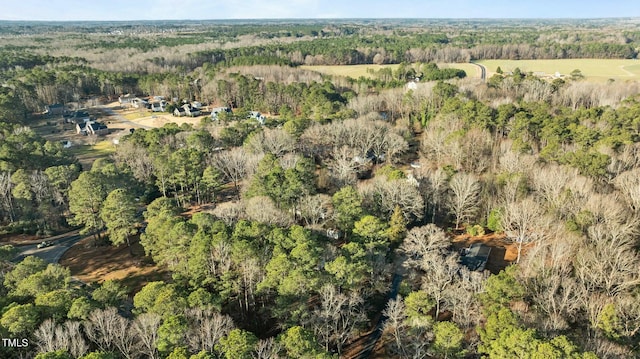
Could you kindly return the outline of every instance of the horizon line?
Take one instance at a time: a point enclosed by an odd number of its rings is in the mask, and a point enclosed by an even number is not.
[[[459,18],[451,17],[391,17],[387,18],[381,17],[345,17],[307,18],[298,17],[286,18],[255,18],[197,19],[137,19],[117,20],[113,19],[91,20],[53,20],[31,19],[22,19],[18,20],[12,19],[0,19],[0,23],[7,23],[11,22],[16,23],[34,22],[39,23],[72,23],[95,22],[145,22],[168,21],[185,21],[189,22],[206,21],[298,21],[302,20],[306,21],[349,20],[437,20],[460,21],[479,20],[483,21],[490,20],[539,20],[546,20],[550,21],[557,20],[640,20],[640,16],[622,16],[618,17],[494,17],[463,17]]]

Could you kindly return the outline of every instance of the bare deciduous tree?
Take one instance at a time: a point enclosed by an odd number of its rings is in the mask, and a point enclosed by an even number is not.
[[[637,168],[630,171],[627,171],[622,173],[614,179],[614,183],[619,190],[624,194],[624,199],[627,204],[631,210],[637,213],[640,211],[640,169]]]
[[[407,179],[388,180],[382,177],[379,177],[373,181],[360,186],[359,189],[366,204],[375,211],[379,211],[381,215],[389,218],[394,211],[397,205],[400,209],[404,217],[409,221],[413,221],[422,218],[424,211],[424,203],[418,189],[414,183]]]
[[[81,331],[81,326],[80,322],[74,321],[68,321],[61,325],[56,325],[53,320],[47,318],[34,333],[37,343],[38,352],[44,353],[62,350],[66,351],[74,357],[81,357],[88,351],[89,347],[84,338]]]
[[[640,283],[640,270],[637,265],[640,260],[640,258],[631,244],[609,241],[606,237],[592,244],[586,243],[580,249],[576,257],[575,265],[577,278],[585,288],[590,292],[600,292],[605,294],[610,297],[614,297],[639,285]]]
[[[252,135],[246,145],[247,149],[254,153],[271,153],[277,157],[280,157],[287,153],[292,152],[295,148],[295,139],[288,133],[282,129],[277,128],[273,129],[265,128],[265,129]]]
[[[427,160],[434,163],[437,167],[441,167],[446,164],[456,165],[454,163],[461,160],[461,157],[451,156],[453,154],[460,153],[457,143],[452,145],[450,138],[453,134],[463,129],[464,125],[463,121],[457,116],[441,116],[429,122],[422,136],[421,143],[421,151]],[[461,167],[458,162],[457,168]]]
[[[331,197],[325,194],[319,194],[315,195],[308,195],[300,198],[297,208],[299,209],[301,218],[302,218],[307,226],[319,226],[331,218],[333,214],[332,201]]]
[[[617,303],[617,311],[621,324],[621,328],[624,336],[631,338],[635,337],[640,331],[640,301],[634,296],[627,295],[620,298]]]
[[[325,350],[329,350],[331,344],[335,345],[339,355],[341,354],[344,344],[352,337],[359,326],[366,321],[366,317],[363,306],[363,298],[357,293],[352,293],[348,295],[341,292],[331,284],[327,284],[320,289],[320,295],[321,299],[320,306],[315,310],[311,319],[311,325],[325,347]]]
[[[479,207],[478,199],[479,200],[480,185],[476,177],[472,175],[464,173],[458,173],[452,177],[450,184],[451,193],[451,197],[450,201],[451,211],[454,215],[456,219],[456,228],[459,228],[461,222],[466,222],[471,220],[475,215]]]
[[[341,146],[343,147],[333,149],[329,165],[330,173],[337,185],[341,186],[352,185],[356,182],[356,175],[360,164],[356,159],[354,152],[346,146]]]
[[[288,226],[293,223],[293,219],[290,214],[277,208],[272,199],[266,196],[257,196],[247,199],[245,207],[245,211],[248,218],[258,222],[280,226]]]
[[[37,343],[38,352],[43,353],[51,352],[60,349],[57,344],[55,335],[56,323],[52,319],[48,319],[44,321],[34,333]]]
[[[408,148],[408,144],[398,129],[393,127],[388,123],[379,120],[378,115],[374,114],[374,118],[363,117],[358,119],[352,119],[323,126],[313,126],[307,129],[301,137],[301,141],[305,152],[311,155],[323,157],[327,157],[328,151],[345,146],[352,150],[354,155],[364,159],[369,152],[379,158],[384,155],[387,161],[392,162],[397,156]]]
[[[461,148],[462,157],[459,162],[461,162],[463,171],[471,172],[478,174],[484,171],[489,165],[492,152],[492,147],[493,143],[491,134],[486,129],[471,128],[455,145]]]
[[[117,313],[117,309],[113,307],[110,307],[106,309],[98,309],[93,311],[84,325],[87,337],[102,350],[108,351],[112,351],[116,349],[115,344],[120,333],[121,327],[120,317]]]
[[[405,355],[403,335],[406,331],[406,317],[404,301],[400,296],[398,298],[389,300],[383,314],[386,319],[384,323],[384,332],[390,332],[394,340],[396,349],[400,355]]]
[[[576,296],[581,294],[581,293],[574,279],[569,276],[568,273],[563,274],[559,273],[540,272],[536,277],[532,278],[527,282],[527,286],[532,294],[532,301],[537,311],[543,315],[543,320],[538,321],[546,331],[555,332],[563,330],[569,327],[568,319],[575,318],[578,312],[581,308],[580,303],[580,298]]]
[[[506,204],[501,220],[502,227],[509,238],[513,239],[517,244],[517,258],[516,262],[519,263],[521,256],[523,245],[536,241],[541,240],[548,235],[549,227],[549,218],[544,216],[544,209],[536,202],[532,198],[527,198],[522,201]]]
[[[460,268],[460,279],[455,282],[457,283],[446,288],[444,294],[444,300],[450,308],[453,315],[452,320],[462,328],[470,329],[478,325],[482,317],[478,299],[478,295],[483,289],[483,281],[482,274],[477,272],[471,272],[464,267]]]
[[[132,359],[136,357],[137,351],[137,342],[135,336],[131,331],[131,322],[127,319],[123,317],[119,316],[118,317],[115,324],[116,326],[116,336],[114,341],[114,345],[122,355],[124,357],[128,359]]]
[[[150,156],[148,151],[143,147],[131,141],[123,141],[116,146],[116,152],[113,156],[117,164],[126,164],[131,170],[134,177],[142,182],[147,183],[150,181],[154,173],[154,163]]]
[[[435,223],[436,216],[440,211],[442,205],[446,197],[447,183],[447,174],[440,168],[434,171],[428,169],[425,162],[421,161],[419,170],[416,173],[416,177],[419,182],[419,189],[425,199],[425,201],[428,205],[427,213],[431,213],[431,223]]]
[[[278,354],[281,350],[281,346],[273,337],[261,340],[256,344],[253,355],[253,359],[278,359],[282,357]]]
[[[613,175],[617,176],[626,171],[630,171],[640,166],[640,144],[636,143],[631,144],[626,144],[611,153],[604,153],[610,156],[611,160],[609,165],[607,167],[607,171]]]
[[[422,283],[422,288],[428,293],[430,297],[434,299],[436,305],[435,316],[436,320],[438,319],[441,309],[442,304],[446,304],[444,301],[447,289],[455,283],[457,283],[460,267],[458,255],[454,253],[444,257],[440,253],[434,252],[430,252],[427,256],[423,257],[421,267],[424,272]]]
[[[186,315],[189,322],[189,327],[187,337],[187,342],[190,348],[194,352],[198,352],[201,350],[205,350],[209,352],[214,352],[215,346],[221,338],[228,334],[234,327],[233,320],[228,316],[216,312],[210,309],[196,309],[187,310]]]
[[[558,226],[552,228],[550,239],[544,242],[530,248],[527,255],[521,262],[520,266],[521,270],[520,273],[525,278],[534,277],[542,272],[551,273],[555,273],[562,276],[568,275],[572,270],[572,265],[577,252],[577,246],[582,240],[578,234],[566,230]]]
[[[89,349],[89,345],[85,340],[81,330],[81,323],[76,321],[68,321],[64,323],[65,330],[65,334],[69,339],[69,346],[66,350],[74,357],[80,357],[84,355]]]
[[[529,155],[525,155],[515,152],[511,148],[511,142],[506,141],[501,144],[501,154],[499,158],[499,169],[508,173],[521,173],[528,175],[531,171],[536,161],[536,157]]]
[[[416,269],[422,269],[424,262],[423,258],[428,257],[430,253],[434,252],[439,254],[443,254],[445,249],[451,244],[443,230],[433,224],[429,224],[424,226],[412,228],[408,233],[400,248],[407,258],[406,261],[407,266]]]
[[[13,222],[14,218],[14,215],[12,189],[13,185],[11,181],[11,174],[8,172],[0,172],[0,203],[2,206],[1,208],[7,212],[7,216],[10,222]]]
[[[224,202],[219,204],[213,209],[212,214],[224,222],[229,226],[233,225],[237,221],[245,217],[245,205],[241,202]]]
[[[239,183],[253,172],[259,160],[257,156],[251,155],[241,148],[234,148],[230,150],[220,152],[212,156],[212,162],[223,174],[227,180],[233,183],[237,195],[239,198]]]
[[[145,313],[138,315],[132,325],[132,330],[138,341],[138,349],[141,354],[151,359],[155,359],[159,357],[156,347],[156,345],[158,338],[158,329],[161,323],[161,318],[158,314],[152,313]]]

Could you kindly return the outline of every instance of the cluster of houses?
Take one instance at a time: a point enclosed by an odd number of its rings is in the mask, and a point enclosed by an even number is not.
[[[163,96],[153,96],[142,98],[130,94],[126,94],[119,97],[118,101],[121,107],[144,108],[149,109],[153,112],[166,112],[167,103]]]
[[[104,124],[91,117],[89,113],[84,110],[68,111],[66,107],[62,104],[54,104],[46,105],[45,108],[44,114],[48,116],[62,116],[64,123],[75,125],[76,134],[87,135],[107,135],[109,131],[108,127]]]
[[[218,107],[211,110],[211,117],[214,121],[219,119],[220,114],[226,113],[231,115],[232,111],[230,107]],[[258,111],[249,111],[247,114],[247,119],[253,119],[257,121],[260,125],[264,125],[266,121],[266,117]]]
[[[191,102],[193,103],[184,104],[181,106],[174,109],[173,115],[179,117],[183,117],[185,116],[194,117],[202,115],[201,110],[202,105],[198,102]]]
[[[76,133],[83,135],[107,135],[109,131],[108,127],[104,124],[92,118],[88,112],[81,110],[72,112],[63,115],[66,123],[75,124]]]
[[[143,98],[128,94],[119,97],[119,102],[122,107],[145,108],[152,110],[154,112],[166,112],[168,103],[165,100],[163,96],[152,96]],[[175,107],[172,114],[177,117],[195,117],[203,115],[203,107],[202,103],[195,101],[188,103],[184,103],[180,106]],[[232,113],[232,108],[224,106],[226,107],[216,107],[211,109],[211,118],[214,120],[218,120],[221,113]],[[258,111],[249,111],[246,119],[254,119],[262,125],[264,125],[266,121],[266,117]],[[173,102],[177,102],[176,98]]]
[[[104,124],[91,117],[89,113],[84,110],[68,111],[63,104],[50,104],[45,107],[44,114],[48,116],[63,116],[65,123],[75,124],[76,134],[87,135],[105,135],[109,133],[108,127]],[[166,112],[169,103],[161,96],[138,97],[130,94],[119,96],[120,107],[143,108],[149,109],[153,112]],[[194,101],[174,108],[173,115],[179,117],[195,117],[203,115],[202,110],[203,105],[200,102]],[[217,107],[211,109],[211,118],[214,120],[219,120],[219,115],[223,114],[233,114],[231,107]],[[266,117],[258,111],[248,111],[246,118],[256,120],[259,124],[264,125],[266,121]]]

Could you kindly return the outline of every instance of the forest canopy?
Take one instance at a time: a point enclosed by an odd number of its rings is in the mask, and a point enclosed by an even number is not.
[[[640,45],[636,19],[608,20],[382,20],[234,21],[0,23],[0,330],[2,338],[26,338],[28,348],[0,347],[2,358],[327,358],[376,356],[394,358],[628,358],[640,355],[640,227],[640,82],[635,79],[592,82],[578,69],[562,76],[547,77],[517,68],[484,77],[471,75],[455,65],[483,59],[636,59]],[[377,65],[360,78],[321,74],[299,65],[357,65]],[[115,249],[125,251],[98,269],[100,280],[83,280],[77,268],[96,264],[84,254]],[[67,267],[41,254],[60,248],[68,231],[79,241],[68,253],[74,266]],[[109,133],[81,135],[77,115],[105,123]],[[125,103],[130,99],[158,103],[158,111]],[[121,274],[133,269],[147,273],[134,281]]]

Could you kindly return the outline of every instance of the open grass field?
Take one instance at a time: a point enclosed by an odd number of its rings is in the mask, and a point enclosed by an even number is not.
[[[400,66],[397,64],[377,65],[369,64],[363,65],[340,65],[330,66],[324,65],[310,66],[304,65],[299,67],[306,70],[318,72],[322,74],[336,76],[341,76],[355,78],[359,78],[360,76],[369,77],[374,77],[366,71],[370,69],[377,71],[383,68],[390,68],[394,70]],[[478,67],[476,65],[465,63],[440,63],[437,65],[441,68],[450,68],[450,67],[462,69],[466,72],[468,77],[479,78],[480,74]]]
[[[107,139],[108,140],[103,140],[96,143],[94,145],[81,143],[75,145],[68,150],[74,154],[77,159],[78,159],[84,170],[90,170],[92,165],[94,161],[101,158],[105,158],[115,152],[115,147],[112,141]]]
[[[76,156],[92,155],[101,156],[107,156],[110,154],[115,152],[115,148],[112,142],[108,140],[102,140],[94,145],[84,144],[80,144],[71,148],[69,151]]]
[[[153,115],[154,113],[148,110],[137,110],[131,111],[122,111],[123,113],[122,115],[125,119],[130,120],[136,120],[142,118],[148,117]]]
[[[558,72],[563,75],[569,75],[574,69],[579,69],[588,81],[604,82],[613,79],[617,81],[632,80],[640,80],[640,61],[636,60],[604,59],[562,59],[560,60],[482,60],[476,62],[486,67],[488,77],[493,76],[498,66],[505,72],[512,71],[517,67],[526,72],[540,72],[550,76]],[[304,69],[328,75],[357,78],[361,76],[372,77],[366,70],[370,69],[377,71],[382,68],[397,69],[399,65],[395,64],[389,65],[376,65],[368,64],[366,65],[306,66],[300,66]],[[437,65],[441,68],[447,68],[452,67],[464,70],[469,78],[480,78],[480,71],[476,65],[467,63],[443,63]]]
[[[201,122],[203,118],[207,117],[209,116],[187,117],[175,117],[169,114],[165,113],[161,115],[157,115],[157,114],[137,119],[137,120],[131,122],[141,125],[153,128],[157,128],[162,127],[168,123],[175,123],[179,126],[186,123],[196,126]]]
[[[513,71],[517,66],[524,72],[543,72],[547,75],[553,75],[557,72],[565,76],[570,74],[574,69],[579,69],[587,80],[599,82],[603,82],[612,79],[617,81],[632,80],[640,80],[640,61],[636,60],[602,59],[562,59],[558,60],[486,60],[476,61],[487,68],[487,77],[491,77],[499,66],[504,72]]]

